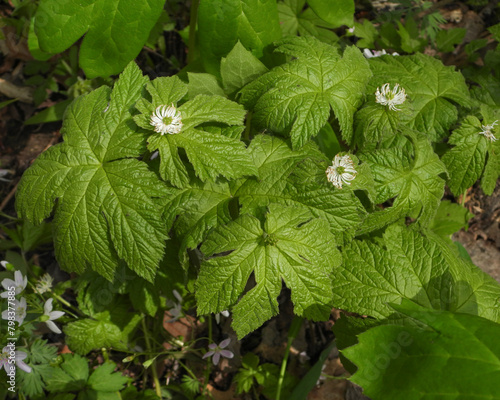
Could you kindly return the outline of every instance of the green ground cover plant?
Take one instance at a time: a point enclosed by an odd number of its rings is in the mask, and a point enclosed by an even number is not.
[[[229,313],[238,340],[257,330],[280,312],[278,296],[289,289],[295,316],[282,366],[262,363],[251,352],[243,357],[236,378],[237,392],[270,399],[304,399],[317,382],[328,350],[301,380],[286,375],[288,351],[304,320],[327,321],[333,308],[349,311],[334,324],[335,342],[351,378],[371,399],[497,399],[500,374],[500,284],[473,264],[462,246],[449,238],[471,217],[465,208],[444,198],[446,187],[456,198],[478,182],[485,195],[492,195],[500,174],[500,101],[499,24],[488,27],[492,45],[470,48],[470,60],[461,70],[423,52],[426,47],[449,53],[462,42],[465,32],[442,30],[430,2],[408,3],[382,21],[356,20],[353,0],[331,2],[324,0],[254,0],[192,1],[189,30],[184,33],[190,60],[178,74],[149,78],[134,60],[161,20],[164,1],[101,1],[41,0],[31,15],[29,37],[46,54],[62,53],[80,38],[78,63],[88,79],[119,74],[113,82],[84,93],[65,105],[60,142],[42,153],[23,174],[16,195],[17,227],[4,229],[22,256],[11,252],[0,276],[8,301],[1,334],[5,344],[14,328],[18,339],[16,395],[24,399],[106,399],[207,398],[211,364],[235,357],[227,339],[217,343],[213,338],[213,316]],[[198,319],[208,325],[209,350],[198,345],[201,339],[170,338],[161,327],[166,310],[175,321],[194,306]],[[76,278],[53,286],[43,270],[27,261],[25,255],[42,241],[53,243],[58,264]],[[36,328],[43,322],[55,333],[62,332],[52,321],[58,319],[71,353],[59,355]],[[135,378],[116,372],[114,353],[123,355],[122,363],[137,363],[146,377],[142,389],[133,384]],[[172,384],[159,366],[167,359],[177,359],[185,372]],[[102,351],[100,365],[89,369],[88,354]],[[187,361],[208,359],[204,372],[194,371]],[[4,349],[0,361],[8,373],[8,350]],[[71,291],[77,294],[71,304],[62,295]],[[481,64],[471,57],[481,49]],[[10,303],[17,311],[9,319]],[[10,384],[1,382],[8,396]]]

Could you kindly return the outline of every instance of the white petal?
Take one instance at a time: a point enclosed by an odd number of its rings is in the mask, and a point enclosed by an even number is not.
[[[46,324],[49,329],[53,332],[59,334],[61,333],[61,331],[55,323],[49,320],[44,322],[46,323]]]
[[[16,286],[16,282],[13,280],[9,278],[6,278],[2,280],[2,283],[1,283],[4,288],[4,289],[8,290],[9,287]],[[2,294],[2,297],[7,297],[7,295],[3,296]]]
[[[53,303],[53,298],[51,298],[47,300],[44,305],[44,313],[45,315],[49,315],[53,308],[52,301]]]
[[[59,311],[53,311],[48,314],[50,320],[55,320],[61,317],[65,314],[65,312]]]
[[[27,373],[31,373],[32,372],[32,368],[22,361],[18,361],[20,362],[16,362],[16,365],[21,369]]]

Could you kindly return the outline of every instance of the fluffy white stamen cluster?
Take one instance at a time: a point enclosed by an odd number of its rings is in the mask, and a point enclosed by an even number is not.
[[[181,113],[172,104],[171,106],[163,105],[157,107],[155,111],[151,117],[150,124],[154,127],[154,131],[160,133],[163,135],[167,133],[170,134],[176,134],[180,132],[183,126],[182,121]]]
[[[391,91],[390,86],[391,84],[387,83],[382,86],[382,89],[378,88],[375,94],[376,98],[376,102],[385,106],[388,105],[390,110],[397,111],[401,110],[395,106],[405,103],[406,98],[406,94],[404,89],[399,86],[397,83]]]
[[[332,162],[332,166],[327,167],[326,173],[328,181],[332,183],[336,188],[342,189],[342,183],[349,185],[352,180],[356,177],[357,173],[354,167],[354,163],[348,155],[342,156],[336,155]]]
[[[488,139],[489,139],[493,142],[497,140],[497,139],[492,132],[493,129],[496,124],[497,126],[498,120],[497,120],[492,123],[493,124],[487,125],[482,125],[482,129],[484,130],[478,133],[483,135]]]

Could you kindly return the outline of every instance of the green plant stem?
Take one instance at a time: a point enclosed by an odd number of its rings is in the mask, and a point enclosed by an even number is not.
[[[199,0],[192,0],[191,8],[190,13],[190,18],[189,33],[188,44],[189,48],[187,62],[188,60],[188,64],[192,62],[194,57],[196,45],[196,35],[197,17],[199,2]]]
[[[288,358],[290,352],[290,348],[294,339],[295,339],[301,327],[303,322],[303,318],[296,316],[293,321],[290,327],[288,335],[287,345],[281,366],[281,368],[277,386],[276,400],[280,400],[282,387],[286,371],[287,364]]]
[[[161,389],[160,384],[157,373],[156,366],[156,360],[154,360],[151,365],[154,384],[155,384],[155,391],[157,395],[157,396],[161,398]],[[143,330],[145,336],[146,346],[149,353],[151,353],[152,352],[150,344],[150,340],[147,327],[145,321],[146,317],[144,314],[143,317],[141,321]]]
[[[104,357],[105,362],[109,362],[110,361],[109,356],[109,355],[106,348],[104,346],[101,350],[101,351],[103,355],[103,359]]]
[[[61,303],[65,305],[67,307],[74,311],[80,316],[84,316],[84,314],[80,312],[77,308],[72,305],[67,301],[60,296],[56,294],[52,291],[50,291],[53,296]],[[70,313],[74,318],[78,318],[77,315],[74,314],[68,311],[69,315]]]
[[[467,188],[462,195],[461,202],[461,206],[464,206],[465,202],[466,195],[467,193]]]
[[[209,356],[209,358],[207,358],[207,367],[205,371],[204,388],[202,393],[206,393],[209,379],[210,371],[211,367],[210,366],[211,361]],[[213,343],[212,332],[213,331],[212,326],[212,315],[208,315],[207,320],[208,318],[208,329],[209,333],[208,334],[209,344]]]

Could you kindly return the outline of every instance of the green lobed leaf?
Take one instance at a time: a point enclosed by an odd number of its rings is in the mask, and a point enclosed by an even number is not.
[[[446,135],[452,124],[456,122],[458,115],[456,107],[451,101],[465,107],[471,107],[472,105],[469,94],[463,75],[450,67],[444,66],[441,61],[426,55],[420,53],[409,56],[385,56],[369,59],[370,64],[374,77],[370,82],[368,90],[375,94],[376,87],[380,87],[386,83],[393,85],[398,84],[406,91],[412,112],[407,126],[425,134],[433,141],[438,141]]]
[[[261,62],[238,41],[233,48],[225,58],[222,57],[220,71],[223,84],[225,89],[228,94],[233,94],[244,86],[258,77],[268,71],[267,67]]]
[[[80,391],[85,387],[89,374],[89,369],[87,360],[77,354],[62,354],[61,357],[63,361],[60,365],[52,367],[52,373],[50,381],[47,384],[47,389],[52,392],[58,393],[61,392]]]
[[[448,237],[463,228],[468,228],[468,221],[475,215],[471,213],[464,207],[449,200],[442,200],[438,209],[436,215],[429,228],[441,237]]]
[[[251,50],[253,55],[260,59],[265,55],[264,51],[266,47],[281,37],[277,9],[275,0],[207,0],[200,3],[198,11],[198,36],[201,58],[205,70],[218,77],[221,58],[227,56],[239,40],[244,47]]]
[[[122,375],[118,372],[112,372],[116,369],[116,364],[112,362],[106,362],[94,370],[90,376],[88,380],[88,385],[94,390],[102,392],[116,392],[120,391],[127,382],[128,378]]]
[[[173,195],[165,207],[165,215],[168,227],[173,223],[173,228],[177,237],[181,238],[181,243],[178,250],[179,256],[182,260],[186,250],[196,248],[202,241],[211,229],[224,224],[230,221],[229,207],[229,203],[232,197],[227,183],[217,183],[209,182],[203,183],[193,179],[190,185],[182,189],[173,189]]]
[[[29,356],[31,362],[37,364],[46,364],[52,362],[57,355],[57,348],[51,345],[47,345],[47,340],[37,339],[31,344]]]
[[[358,370],[350,380],[362,386],[366,395],[375,400],[392,399],[396,400],[431,399],[499,399],[497,383],[500,378],[500,346],[496,339],[500,333],[500,325],[476,316],[428,309],[406,304],[402,306],[393,306],[398,312],[403,313],[421,323],[425,327],[384,325],[370,329],[359,336],[359,344],[344,350],[343,354],[358,366]]]
[[[49,364],[32,364],[30,361],[28,364],[31,368],[31,372],[27,373],[19,369],[16,370],[16,385],[24,395],[34,399],[37,396],[44,395],[44,390],[46,387],[46,382],[50,381],[52,374],[52,369]]]
[[[84,355],[95,349],[100,349],[103,347],[111,347],[120,350],[128,350],[127,346],[129,342],[129,335],[135,328],[142,317],[138,314],[131,316],[126,309],[115,305],[113,309],[113,320],[111,320],[110,311],[105,311],[95,315],[94,319],[83,319],[67,324],[63,330],[67,337],[66,340],[69,347],[74,351],[80,354]]]
[[[356,42],[356,46],[360,48],[364,48],[375,49],[375,41],[378,37],[379,33],[377,29],[372,22],[365,18],[362,23],[354,22],[354,35],[360,39]]]
[[[164,5],[164,0],[86,0],[78,2],[65,2],[50,0],[42,0],[36,11],[34,27],[41,49],[49,53],[61,53],[84,35],[79,53],[80,65],[88,78],[113,75],[122,71],[128,63],[136,57],[147,40],[151,30],[160,16]]]
[[[455,45],[461,44],[464,38],[467,30],[464,28],[454,28],[450,29],[443,29],[438,32],[436,36],[436,45],[439,51],[446,52],[451,52],[455,49]]]
[[[424,226],[428,225],[434,216],[444,192],[444,180],[438,176],[446,172],[445,167],[433,150],[427,138],[421,135],[415,137],[414,133],[408,133],[414,148],[414,159],[409,159],[405,151],[401,148],[393,148],[376,150],[360,154],[360,159],[364,161],[370,166],[376,186],[377,195],[375,203],[379,204],[395,197],[393,205],[382,210],[369,214],[362,227],[358,230],[358,234],[366,233],[373,230],[378,229],[403,217],[414,211],[418,211],[417,221]]]
[[[129,281],[127,287],[129,291],[130,299],[135,309],[140,311],[153,317],[157,314],[158,309],[161,305],[161,301],[158,289],[151,283],[139,278],[133,281]]]
[[[351,190],[347,189],[337,190],[327,180],[325,173],[328,163],[325,158],[312,143],[306,144],[302,149],[292,151],[283,139],[261,135],[253,139],[249,147],[250,152],[258,169],[258,178],[250,178],[233,182],[230,185],[234,197],[238,197],[241,207],[241,213],[247,213],[260,217],[267,206],[271,203],[279,203],[306,209],[316,217],[322,218],[328,221],[331,230],[339,241],[353,236],[355,230],[360,223],[364,212],[359,202]]]
[[[448,143],[455,146],[443,156],[443,161],[447,168],[450,177],[448,184],[453,194],[458,195],[462,193],[468,188],[472,186],[482,174],[485,164],[489,140],[483,135],[478,134],[482,131],[480,120],[473,116],[469,116],[465,118],[460,127],[454,130]]]
[[[89,266],[110,281],[121,258],[142,277],[152,281],[159,262],[163,255],[164,243],[167,238],[160,216],[160,211],[152,198],[166,195],[165,188],[146,164],[136,159],[145,151],[144,136],[133,127],[131,111],[132,106],[139,97],[143,86],[147,81],[135,64],[131,63],[120,77],[113,90],[103,87],[74,101],[67,111],[62,130],[64,142],[52,147],[42,154],[24,174],[19,186],[16,205],[19,215],[35,223],[39,223],[49,216],[57,201],[54,225],[54,238],[57,257],[63,268],[81,273]]]
[[[355,141],[361,149],[371,149],[376,144],[383,140],[392,136],[398,134],[398,127],[400,123],[401,113],[392,111],[387,107],[383,106],[372,101],[368,101],[362,108],[355,113],[354,120]]]
[[[216,77],[210,74],[204,73],[197,73],[187,72],[189,82],[188,87],[188,98],[191,99],[195,98],[198,94],[225,96],[225,93]]]
[[[221,131],[201,129],[200,124],[217,123],[233,127],[243,125],[245,111],[242,106],[221,96],[209,96],[201,94],[178,107],[178,111],[182,118],[182,130],[176,134],[168,134],[152,133],[148,139],[148,149],[152,152],[158,149],[160,157],[160,176],[180,188],[187,186],[189,182],[188,172],[179,154],[179,148],[184,149],[189,160],[193,166],[196,174],[202,181],[215,180],[220,174],[230,179],[253,174],[257,171],[250,158],[244,143],[235,137],[227,136]],[[136,108],[142,113],[133,117],[138,126],[149,131],[154,131],[154,127],[150,123],[151,116],[158,106],[175,104],[182,99],[187,92],[187,86],[176,77],[157,78],[145,86],[151,97],[151,102],[144,98],[136,104]]]
[[[337,53],[337,49],[312,37],[297,37],[283,39],[278,45],[276,51],[295,57],[292,61],[275,68],[248,85],[241,91],[242,95],[240,101],[248,108],[254,108],[253,122],[260,128],[264,128],[274,132],[289,135],[294,148],[301,147],[324,126],[328,119],[332,107],[339,122],[344,139],[349,141],[352,136],[353,115],[360,102],[366,84],[371,74],[366,60],[357,48],[347,47],[341,59]]]
[[[353,24],[353,18],[355,11],[355,5],[353,0],[338,0],[334,2],[327,0],[308,0],[308,3],[315,13],[324,20],[333,25],[333,27],[338,27],[343,25],[352,26]]]
[[[196,295],[199,314],[222,311],[237,303],[233,310],[233,327],[240,338],[253,331],[278,312],[277,298],[281,290],[281,279],[291,289],[295,314],[317,320],[328,318],[330,310],[330,278],[332,270],[340,263],[340,254],[335,246],[334,237],[329,231],[327,222],[321,219],[314,219],[307,210],[271,204],[262,230],[260,220],[249,215],[243,215],[235,220],[212,231],[200,249],[206,257],[202,264],[197,283]],[[256,285],[238,301],[252,272],[255,274]],[[214,255],[230,251],[228,255]]]
[[[416,304],[430,308],[478,315],[496,322],[500,321],[500,310],[496,303],[500,295],[500,285],[489,276],[473,265],[459,257],[444,240],[431,232],[421,234],[411,229],[393,225],[386,229],[381,245],[370,241],[354,241],[343,249],[344,264],[334,270],[333,290],[334,294],[334,306],[352,312],[377,318],[393,318],[394,311],[387,303],[400,303],[402,299],[412,300]]]
[[[340,39],[332,30],[335,26],[323,20],[310,8],[303,9],[306,0],[286,0],[283,2],[278,2],[278,9],[280,22],[280,26],[282,31],[283,37],[294,36],[314,36],[323,42],[331,44],[336,42]]]

